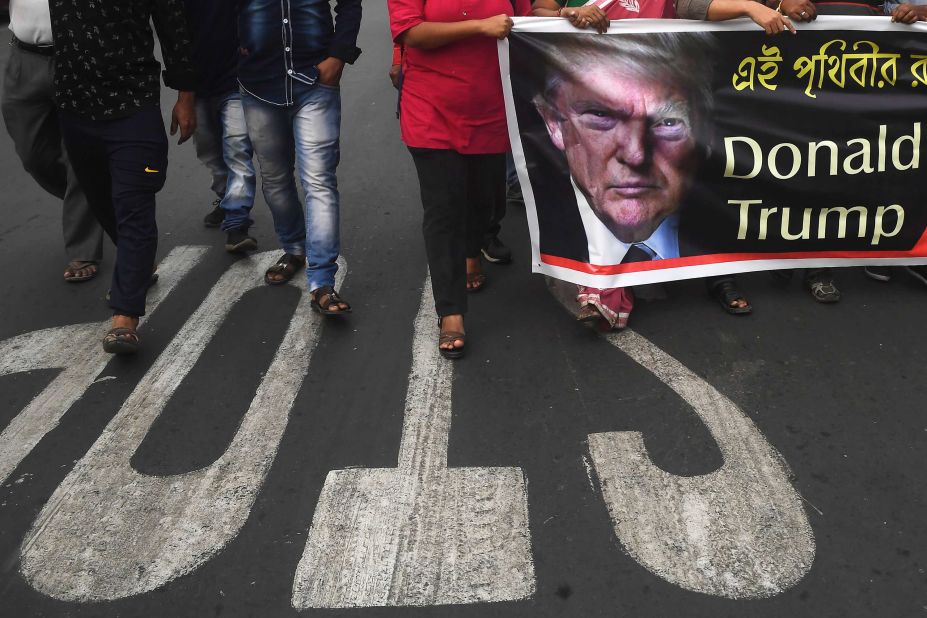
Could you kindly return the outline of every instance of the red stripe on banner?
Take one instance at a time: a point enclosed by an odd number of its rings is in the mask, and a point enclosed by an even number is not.
[[[612,275],[693,266],[708,265],[741,261],[802,259],[825,258],[890,258],[927,257],[927,231],[913,249],[908,251],[834,251],[769,253],[737,253],[717,254],[666,259],[615,265],[596,265],[542,253],[540,257],[542,262],[546,264],[595,275]]]

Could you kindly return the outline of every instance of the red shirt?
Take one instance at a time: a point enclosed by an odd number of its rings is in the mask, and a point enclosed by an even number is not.
[[[400,123],[403,141],[410,147],[454,150],[463,154],[486,154],[507,152],[509,147],[496,40],[489,37],[472,37],[434,49],[427,50],[405,47],[403,59],[403,83],[401,97]],[[423,22],[453,22],[489,18],[503,13],[513,16],[511,0],[388,0],[391,30],[394,40],[407,30]],[[530,0],[515,0],[519,16],[530,13]]]

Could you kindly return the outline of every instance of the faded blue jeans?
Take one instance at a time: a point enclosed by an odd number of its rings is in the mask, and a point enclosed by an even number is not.
[[[212,176],[212,189],[220,200],[220,206],[225,210],[225,217],[221,229],[225,231],[238,228],[247,230],[253,222],[250,218],[256,191],[256,180],[253,162],[253,149],[247,132],[240,93],[234,92],[223,95],[210,97],[196,97],[197,128],[194,137],[197,157],[209,170]]]
[[[309,291],[325,286],[334,286],[337,260],[340,250],[339,194],[337,186],[336,169],[340,159],[340,141],[341,100],[339,89],[318,83],[310,86],[294,81],[293,106],[282,106],[268,103],[246,92],[242,92],[242,101],[249,134],[260,166],[264,197],[271,210],[278,239],[286,253],[306,256]],[[305,210],[300,202],[294,177],[295,168],[305,194]]]

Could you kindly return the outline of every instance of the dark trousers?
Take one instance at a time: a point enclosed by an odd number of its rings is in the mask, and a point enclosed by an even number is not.
[[[9,51],[0,106],[5,124],[25,169],[46,192],[63,201],[62,225],[66,254],[69,260],[100,262],[102,258],[102,245],[103,233],[88,205],[84,194],[64,152],[56,107],[54,101],[54,57],[26,51],[12,44]]]
[[[63,139],[72,165],[95,216],[117,247],[116,258],[110,294],[110,306],[115,314],[137,317],[144,315],[146,294],[154,266],[158,239],[155,215],[155,195],[163,187],[167,169],[167,139],[159,106],[149,104],[123,119],[92,120],[67,112],[60,112]]]
[[[505,154],[465,155],[449,150],[409,148],[418,173],[424,211],[423,230],[437,314],[442,316],[467,313],[466,258],[478,258],[494,204],[505,202]]]

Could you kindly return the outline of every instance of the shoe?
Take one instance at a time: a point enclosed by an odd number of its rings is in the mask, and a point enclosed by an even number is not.
[[[905,270],[917,279],[926,285],[927,285],[927,265],[917,265],[915,266],[906,266]]]
[[[524,198],[520,183],[516,182],[513,184],[507,186],[506,199],[507,204],[512,204],[524,206]]]
[[[511,250],[507,247],[494,235],[492,238],[488,239],[481,250],[483,257],[488,261],[495,264],[504,264],[512,261],[512,257]]]
[[[257,241],[247,233],[247,229],[239,228],[228,230],[225,246],[226,251],[232,253],[243,253],[257,249]]]
[[[840,292],[836,287],[832,280],[809,280],[806,284],[810,291],[813,298],[818,302],[827,304],[839,302],[841,296]]]
[[[866,266],[864,269],[865,274],[872,279],[881,282],[887,282],[891,280],[892,276],[892,267],[876,266]]]
[[[220,226],[224,220],[225,216],[225,210],[220,206],[221,200],[217,199],[212,203],[214,208],[204,217],[203,222],[206,227],[215,228]]]

